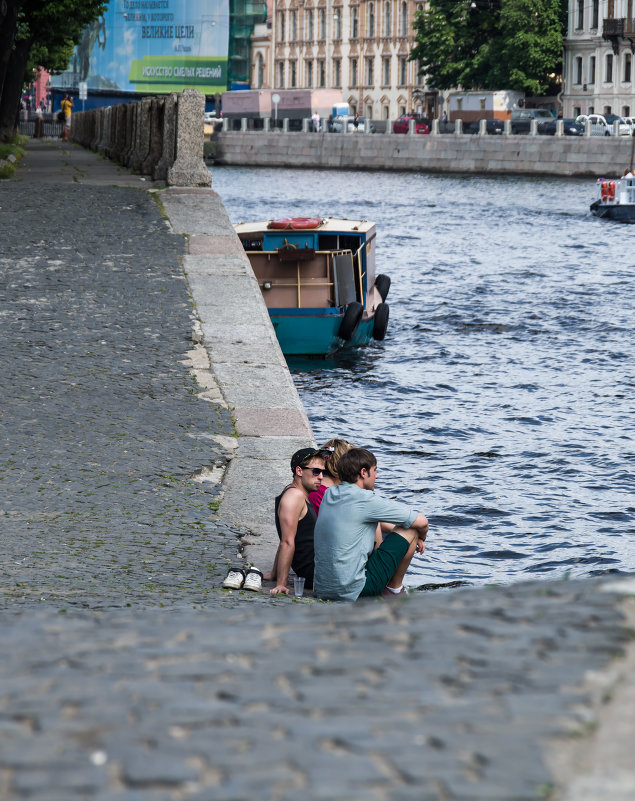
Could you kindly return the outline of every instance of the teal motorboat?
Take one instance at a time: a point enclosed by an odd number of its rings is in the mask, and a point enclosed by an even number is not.
[[[375,274],[376,227],[368,220],[351,220],[335,218],[291,218],[279,220],[236,224],[235,228],[248,257],[261,290],[284,355],[328,356],[346,344],[358,346],[367,345],[371,339],[384,340],[390,309],[385,301],[390,285],[390,277]]]

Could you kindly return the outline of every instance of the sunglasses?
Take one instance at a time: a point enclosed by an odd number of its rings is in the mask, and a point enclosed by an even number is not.
[[[304,470],[310,470],[315,477],[321,475],[323,476],[325,472],[325,469],[319,468],[315,468],[303,467],[301,468],[304,472]]]

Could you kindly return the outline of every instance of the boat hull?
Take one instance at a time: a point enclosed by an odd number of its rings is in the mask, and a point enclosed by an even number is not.
[[[362,319],[356,329],[351,339],[345,342],[337,335],[343,318],[342,314],[316,315],[285,315],[270,311],[271,320],[283,354],[288,355],[294,355],[326,356],[335,352],[345,345],[362,346],[366,345],[370,342],[373,332],[373,318]]]
[[[595,201],[590,207],[591,212],[597,217],[628,223],[635,223],[635,204],[605,204],[600,201]]]

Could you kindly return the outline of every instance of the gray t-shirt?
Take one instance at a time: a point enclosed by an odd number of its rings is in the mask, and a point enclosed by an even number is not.
[[[369,557],[373,550],[377,522],[388,522],[408,529],[414,522],[418,513],[401,503],[380,497],[373,491],[363,489],[354,484],[344,483],[328,488],[321,503],[314,536],[315,562],[314,588],[317,596],[324,599],[356,601],[366,582],[365,568]]]

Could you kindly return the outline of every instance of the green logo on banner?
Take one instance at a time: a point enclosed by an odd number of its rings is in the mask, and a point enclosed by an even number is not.
[[[227,86],[227,58],[208,58],[192,56],[145,56],[140,60],[132,60],[128,81],[136,84],[135,90],[139,92],[158,93],[176,92],[188,88],[196,89],[205,94],[212,94],[225,91]]]

